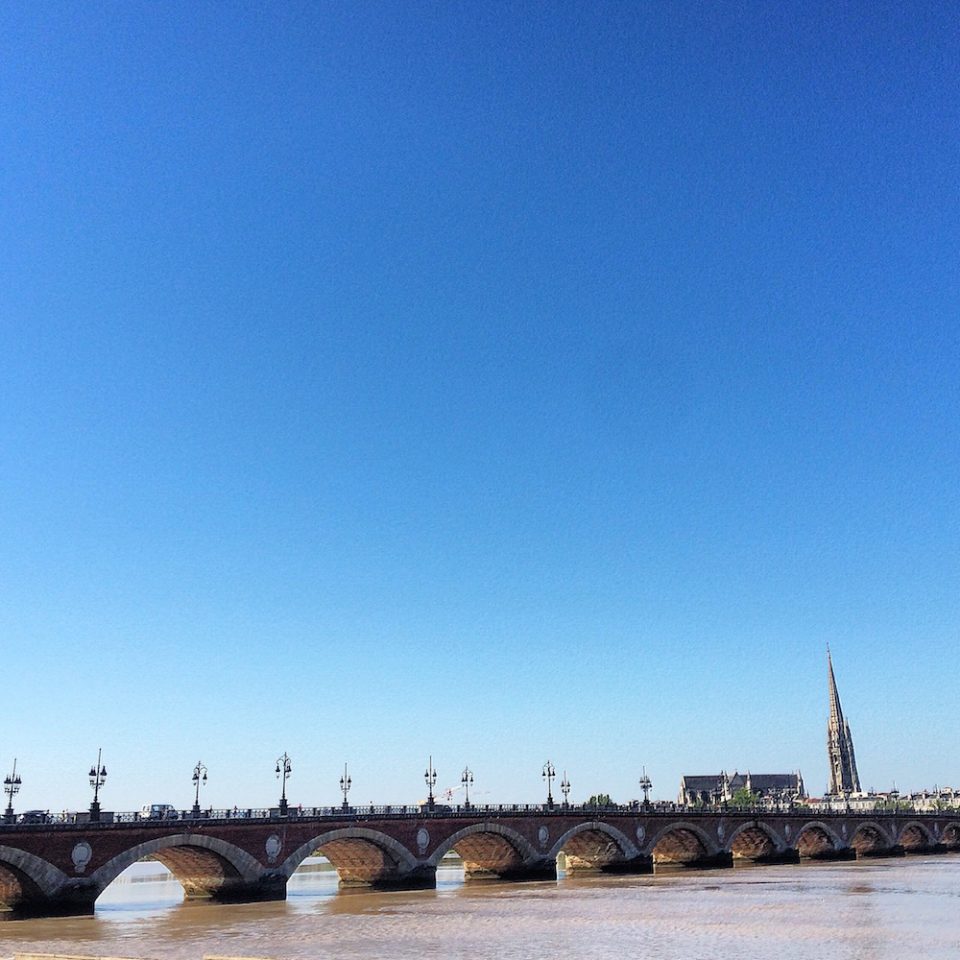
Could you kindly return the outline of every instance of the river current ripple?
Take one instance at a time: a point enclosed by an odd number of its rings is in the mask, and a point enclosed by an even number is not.
[[[440,868],[437,890],[393,893],[337,892],[334,873],[302,870],[291,879],[286,902],[226,906],[178,903],[182,892],[175,880],[159,877],[157,863],[139,863],[104,893],[94,917],[0,923],[0,959],[22,951],[198,960],[205,952],[295,960],[436,958],[474,960],[540,960],[544,957],[599,958],[652,958],[666,960],[741,960],[746,956],[774,956],[781,960],[875,960],[913,958],[955,960],[960,954],[960,855],[889,860],[773,866],[631,877],[561,878],[558,882],[462,884],[462,869]]]

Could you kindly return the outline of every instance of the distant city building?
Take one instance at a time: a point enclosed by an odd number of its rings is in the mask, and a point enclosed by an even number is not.
[[[883,811],[902,809],[926,813],[960,810],[960,788],[940,787],[932,789],[903,794],[895,789],[883,792],[866,792],[841,796],[809,797],[803,802],[812,809],[821,811],[840,812],[850,811],[860,813],[876,810]]]
[[[725,770],[718,774],[682,776],[677,802],[683,805],[708,804],[730,802],[739,791],[744,790],[757,796],[764,802],[792,802],[807,796],[800,772],[784,774],[728,774]]]
[[[931,790],[918,791],[903,795],[896,793],[896,799],[907,804],[913,809],[920,812],[936,812],[942,810],[960,810],[960,788],[946,787],[936,787]]]
[[[843,715],[835,679],[831,656],[828,648],[828,670],[830,707],[827,739],[830,770],[829,777],[828,795],[835,796],[861,792],[852,738],[849,725]]]

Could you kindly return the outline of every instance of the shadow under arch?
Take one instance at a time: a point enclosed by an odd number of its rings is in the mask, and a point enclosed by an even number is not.
[[[915,853],[924,852],[937,844],[936,840],[927,826],[919,821],[909,821],[900,828],[898,842],[906,853]]]
[[[0,916],[26,916],[40,909],[40,905],[48,903],[69,881],[69,877],[58,868],[39,857],[16,848],[0,845]]]
[[[730,834],[724,849],[736,860],[743,860],[761,862],[784,859],[789,846],[768,823],[760,820],[746,822],[740,825]],[[788,859],[797,859],[795,855]]]
[[[562,853],[566,857],[566,873],[595,872],[621,872],[638,869],[648,872],[650,868],[649,858],[643,857],[635,843],[620,830],[602,821],[588,821],[570,828],[555,842],[548,856],[555,859]]]
[[[808,821],[797,831],[796,840],[796,847],[801,858],[806,859],[829,859],[834,857],[838,851],[844,849],[845,844],[832,828],[822,821]]]
[[[153,839],[136,845],[117,855],[90,875],[90,880],[95,887],[98,895],[129,866],[150,855],[167,867],[184,888],[185,899],[200,900],[212,899],[226,902],[248,899],[251,887],[260,887],[264,872],[262,865],[247,852],[221,839],[201,834],[184,833]],[[254,899],[267,899],[261,895]]]
[[[866,821],[858,824],[850,840],[850,846],[855,850],[858,857],[880,856],[891,852],[896,844],[896,838],[890,835],[882,825],[875,821]]]
[[[325,832],[302,844],[288,856],[278,868],[278,872],[287,880],[307,857],[318,851],[327,858],[338,873],[340,884],[344,886],[376,886],[429,885],[429,877],[422,877],[423,883],[412,883],[423,873],[416,859],[403,844],[381,832],[362,827],[348,827]]]
[[[950,821],[944,825],[941,835],[941,842],[950,850],[960,850],[960,821]]]
[[[512,829],[496,822],[487,821],[470,825],[458,831],[437,846],[428,861],[434,869],[448,852],[454,851],[463,859],[465,880],[487,879],[508,879],[537,876],[556,876],[555,858],[539,853],[527,839]]]
[[[672,864],[701,867],[730,865],[730,855],[719,847],[717,843],[701,827],[686,821],[677,821],[666,825],[653,836],[648,844],[645,852],[652,858],[655,865],[668,865]]]

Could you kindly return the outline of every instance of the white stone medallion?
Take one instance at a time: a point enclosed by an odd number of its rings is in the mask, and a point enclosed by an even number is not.
[[[789,839],[791,835],[791,827],[789,823],[784,826],[784,833],[786,838]]]
[[[645,830],[644,826],[640,825],[635,829],[635,834],[638,841],[642,844],[645,839]]]
[[[724,824],[720,823],[717,828],[717,835],[720,842],[722,843],[724,839],[725,835],[725,829]]]
[[[264,846],[268,859],[269,864],[275,863],[282,847],[282,843],[280,837],[276,834],[271,834],[266,840]]]
[[[545,824],[539,827],[538,834],[538,839],[541,847],[545,847],[550,837],[549,831]]]
[[[426,850],[430,842],[430,836],[428,830],[422,827],[417,831],[416,840],[419,852],[422,855]]]
[[[77,873],[82,874],[92,858],[92,846],[86,841],[80,841],[74,847],[71,854],[71,858]]]

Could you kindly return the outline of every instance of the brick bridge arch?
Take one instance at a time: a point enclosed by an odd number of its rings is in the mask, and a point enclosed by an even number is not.
[[[941,833],[941,842],[949,849],[960,849],[960,821],[952,821],[945,824]]]
[[[723,853],[718,843],[700,827],[688,821],[678,821],[664,826],[651,838],[644,852],[653,858],[654,863],[668,864],[672,863],[687,864],[699,863]]]
[[[844,848],[846,844],[831,827],[822,821],[808,821],[797,831],[795,845],[801,857],[815,859],[829,856],[835,852]]]
[[[465,877],[469,879],[500,878],[509,878],[523,874],[529,876],[541,871],[555,873],[555,861],[538,852],[530,842],[514,829],[493,821],[475,823],[459,830],[438,844],[427,861],[434,870],[446,854],[454,850],[464,862]],[[549,858],[550,868],[545,866]]]
[[[212,899],[229,901],[246,892],[251,884],[256,885],[264,872],[261,864],[247,852],[224,840],[203,834],[179,833],[142,842],[115,856],[92,873],[89,879],[95,898],[126,869],[151,854],[168,869],[183,886],[186,899]]]
[[[562,852],[566,858],[566,872],[571,873],[586,871],[617,872],[641,858],[640,851],[634,842],[620,830],[602,821],[588,821],[570,828],[558,839],[547,855],[554,860]]]
[[[937,842],[930,830],[926,825],[914,820],[906,822],[899,830],[898,842],[906,852],[921,852],[936,844]]]
[[[875,821],[870,820],[858,824],[850,840],[850,845],[856,852],[857,856],[875,856],[890,851],[896,844],[896,837],[891,835],[885,828]]]
[[[36,855],[0,844],[0,911],[18,914],[25,903],[38,904],[51,899],[68,884],[69,878],[63,871]]]
[[[728,837],[723,849],[732,856],[734,860],[743,860],[760,861],[772,859],[782,854],[789,848],[789,844],[766,822],[759,820],[745,822],[736,827]]]
[[[336,870],[342,885],[374,886],[391,884],[402,878],[416,873],[419,865],[416,859],[402,843],[382,832],[362,827],[349,827],[324,832],[303,843],[286,858],[277,870],[287,880],[306,858],[319,850]]]

